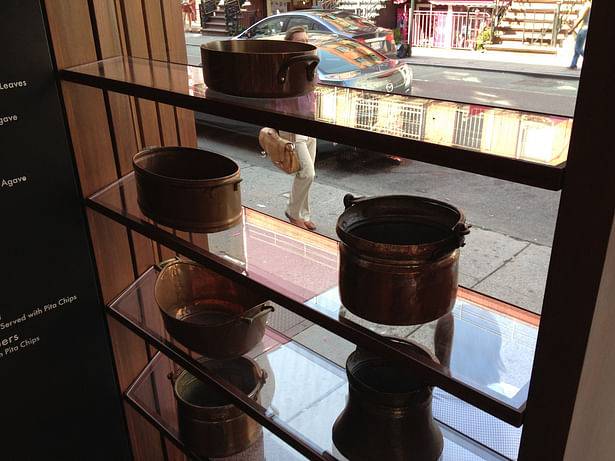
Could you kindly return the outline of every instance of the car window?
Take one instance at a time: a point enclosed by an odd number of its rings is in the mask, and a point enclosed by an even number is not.
[[[375,24],[365,19],[350,13],[342,11],[336,11],[321,15],[320,18],[331,26],[335,30],[339,32],[352,33],[371,31],[377,27]]]
[[[292,16],[288,21],[286,29],[287,30],[294,26],[298,26],[299,25],[305,27],[309,31],[329,31],[329,29],[323,25],[309,18],[305,17],[297,16]]]
[[[355,41],[349,40],[334,40],[318,45],[318,53],[320,60],[318,67],[319,71],[324,74],[331,74],[349,72],[381,64],[387,60],[386,56],[381,55],[370,48]]]
[[[284,18],[279,18],[273,17],[258,24],[252,27],[246,31],[245,35],[249,38],[255,38],[274,35],[282,32],[285,20]]]

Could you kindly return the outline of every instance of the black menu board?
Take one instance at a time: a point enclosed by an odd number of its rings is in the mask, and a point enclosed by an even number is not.
[[[217,4],[215,0],[207,0],[201,3],[204,5],[204,9],[207,14],[213,13],[217,8]]]
[[[240,9],[240,5],[238,0],[226,0],[224,4],[225,16],[230,17],[234,17],[239,13]]]
[[[120,395],[114,375],[111,352],[99,298],[91,252],[86,231],[83,206],[78,189],[65,121],[56,83],[41,8],[38,0],[1,0],[0,7],[0,149],[1,276],[2,296],[0,302],[0,363],[1,439],[0,458],[8,460],[55,459],[121,460],[130,458]]]

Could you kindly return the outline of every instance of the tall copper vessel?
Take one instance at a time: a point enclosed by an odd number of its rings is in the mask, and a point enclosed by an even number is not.
[[[351,461],[434,461],[438,459],[443,449],[443,436],[432,415],[432,387],[416,378],[406,370],[397,366],[386,360],[358,348],[347,360],[346,369],[349,386],[349,394],[346,406],[333,425],[333,441],[337,449]],[[394,340],[402,347],[410,349],[437,361],[431,353],[417,344],[408,341]]]

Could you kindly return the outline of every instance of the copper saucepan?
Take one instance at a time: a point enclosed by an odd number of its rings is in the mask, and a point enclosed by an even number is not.
[[[173,260],[164,266],[155,283],[154,292],[167,332],[176,340],[190,349],[207,357],[216,359],[235,358],[251,350],[263,338],[268,314],[275,309],[262,295],[255,293],[204,267],[191,261]]]

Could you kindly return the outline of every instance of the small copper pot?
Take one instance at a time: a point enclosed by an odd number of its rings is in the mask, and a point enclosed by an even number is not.
[[[450,312],[454,306],[457,290],[459,247],[464,244],[464,237],[469,231],[463,212],[455,206],[429,198],[397,195],[363,198],[356,198],[349,194],[343,199],[346,209],[337,220],[336,231],[340,239],[339,287],[341,302],[349,311],[362,318],[376,323],[394,325],[411,325],[430,322]]]
[[[438,459],[443,449],[443,438],[441,432],[432,415],[432,386],[425,384],[407,371],[384,359],[358,348],[347,358],[346,369],[349,386],[349,394],[346,406],[333,425],[333,442],[338,450],[351,461],[434,461]],[[400,347],[406,348],[425,356],[437,362],[437,358],[427,350],[415,343],[406,340],[393,339]]]
[[[174,392],[177,403],[179,428],[182,440],[198,454],[205,457],[225,457],[247,450],[262,434],[262,426],[232,404],[230,400],[213,385],[204,383],[186,371],[183,371],[174,383]],[[260,403],[260,392],[265,383],[267,375],[252,358],[240,357],[232,360],[210,360],[203,358],[198,360],[203,366],[240,389],[250,398]]]
[[[263,339],[268,314],[275,308],[261,295],[251,291],[192,261],[174,260],[165,264],[155,283],[154,294],[162,316],[166,330],[171,336],[186,347],[207,357],[220,359],[237,357],[248,352]]]

